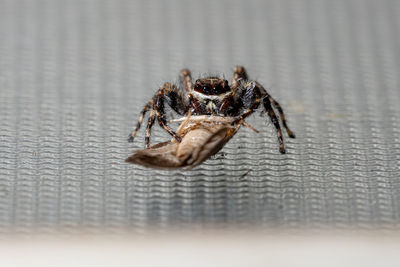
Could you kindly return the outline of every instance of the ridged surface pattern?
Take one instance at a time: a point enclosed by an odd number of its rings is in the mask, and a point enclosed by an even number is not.
[[[17,232],[25,233],[36,232],[52,233],[57,230],[102,232],[106,229],[116,232],[179,229],[183,227],[208,228],[282,228],[399,229],[400,214],[400,1],[313,0],[269,1],[130,1],[72,0],[58,1],[0,0],[0,228],[2,233]],[[223,73],[230,79],[233,67],[238,64],[246,66],[251,78],[258,79],[282,105],[291,127],[297,135],[296,139],[285,138],[288,154],[280,156],[274,129],[266,116],[254,115],[249,121],[260,133],[242,128],[217,156],[192,171],[157,171],[123,163],[132,150],[144,147],[144,129],[133,144],[127,143],[127,138],[144,104],[164,81],[176,81],[181,67],[191,68],[194,77],[204,73]],[[152,136],[152,143],[166,141],[169,137],[156,124]]]

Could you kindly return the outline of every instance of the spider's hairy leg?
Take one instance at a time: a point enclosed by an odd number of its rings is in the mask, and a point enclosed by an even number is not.
[[[145,137],[145,142],[146,148],[149,148],[150,146],[150,141],[151,129],[154,123],[156,116],[156,111],[152,110],[148,119],[146,130]]]
[[[152,107],[153,103],[153,99],[151,99],[144,107],[142,110],[138,120],[137,125],[135,129],[128,137],[128,142],[133,142],[136,135],[140,128],[143,121],[144,117],[148,110]]]
[[[232,122],[232,125],[236,125],[242,122],[246,118],[252,114],[258,107],[261,101],[262,100],[258,98],[254,100],[249,108],[244,111],[239,117]]]
[[[246,71],[244,67],[242,66],[236,66],[234,70],[234,74],[232,78],[232,88],[237,88],[239,85],[239,81],[242,80],[248,80],[248,76]]]
[[[282,154],[286,153],[284,146],[283,137],[279,121],[271,105],[268,93],[266,91],[258,82],[248,82],[245,86],[245,90],[241,93],[242,95],[243,107],[248,109],[244,113],[233,122],[235,123],[239,123],[254,112],[258,107],[262,100],[265,109],[272,122],[276,129],[278,137],[279,145],[280,145],[279,149]]]
[[[283,125],[287,132],[289,137],[291,138],[295,138],[295,134],[291,131],[287,125],[286,119],[282,108],[278,102],[269,95],[268,96],[269,100],[272,104],[278,111]]]
[[[173,110],[180,115],[185,115],[187,112],[189,108],[189,100],[186,94],[180,90],[177,86],[171,83],[165,83],[156,94],[156,99],[160,93],[162,97]]]
[[[232,124],[235,125],[242,122],[243,120],[249,116],[259,107],[261,100],[261,94],[260,89],[255,82],[248,82],[245,86],[244,91],[238,93],[242,95],[242,100],[243,104],[242,108],[246,109],[241,115],[234,120]]]
[[[186,92],[190,92],[192,90],[193,86],[193,84],[190,70],[186,69],[182,69],[181,72],[181,77],[183,81],[184,87]]]
[[[161,127],[165,130],[171,135],[180,143],[181,139],[168,125],[165,117],[164,98],[165,98],[164,93],[168,94],[172,92],[168,91],[171,89],[171,84],[167,83],[163,88],[159,90],[155,97],[155,101],[153,105],[153,110],[155,111],[157,119],[158,122],[160,127]]]
[[[159,125],[179,141],[180,139],[172,129],[167,125],[165,117],[164,104],[165,99],[170,107],[176,112],[181,115],[185,115],[189,108],[189,104],[185,97],[179,89],[174,85],[170,83],[165,83],[157,92],[153,98],[146,104],[142,111],[137,124],[136,128],[133,133],[129,136],[128,141],[132,142],[137,133],[140,128],[142,122],[146,113],[151,110],[146,129],[146,134],[145,139],[146,147],[149,147],[150,141],[151,129],[153,125],[156,118],[157,118]]]
[[[279,144],[280,146],[279,147],[280,153],[285,154],[286,152],[284,145],[282,133],[280,126],[279,121],[271,105],[270,98],[269,100],[268,96],[265,96],[263,99],[263,104],[265,109],[268,113],[268,115],[270,118],[276,129],[278,137]]]

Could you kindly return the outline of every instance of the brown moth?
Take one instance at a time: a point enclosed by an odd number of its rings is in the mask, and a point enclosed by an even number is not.
[[[135,151],[133,155],[127,158],[126,162],[137,164],[157,169],[173,169],[180,168],[191,169],[199,165],[211,156],[215,154],[222,149],[225,144],[236,134],[242,124],[256,131],[253,127],[244,122],[235,125],[231,125],[235,118],[229,117],[209,116],[205,115],[199,116],[189,116],[173,121],[174,122],[182,122],[179,127],[176,133],[181,139],[180,143],[174,138],[170,141],[157,144],[145,149]]]

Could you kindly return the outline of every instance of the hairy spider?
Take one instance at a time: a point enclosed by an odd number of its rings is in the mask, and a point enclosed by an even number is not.
[[[165,115],[165,102],[177,113],[182,116],[187,115],[189,111],[194,115],[211,115],[227,117],[233,117],[232,126],[240,124],[262,104],[276,129],[279,143],[279,150],[283,155],[285,152],[283,138],[280,124],[273,107],[278,111],[284,127],[291,138],[295,138],[294,133],[289,129],[282,109],[278,102],[272,98],[264,88],[256,81],[249,81],[248,76],[243,66],[235,66],[232,82],[230,86],[227,80],[216,77],[199,78],[193,85],[190,71],[184,68],[181,72],[180,86],[167,82],[158,90],[154,96],[144,107],[138,120],[136,128],[129,136],[128,141],[132,143],[143,121],[145,114],[150,110],[145,137],[146,148],[150,148],[150,141],[151,129],[156,119],[159,125],[171,135],[180,143],[181,137],[176,134],[169,126]]]

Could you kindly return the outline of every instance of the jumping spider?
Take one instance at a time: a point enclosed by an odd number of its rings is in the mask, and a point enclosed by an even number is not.
[[[284,127],[291,138],[295,138],[294,133],[288,128],[284,113],[281,107],[257,81],[248,81],[248,76],[243,66],[235,66],[234,73],[231,85],[229,85],[227,80],[216,77],[210,77],[198,79],[193,85],[190,71],[186,69],[181,70],[181,81],[180,86],[167,82],[158,90],[154,96],[144,107],[138,120],[136,128],[129,136],[128,141],[133,142],[146,113],[150,110],[150,115],[148,119],[145,137],[146,148],[150,148],[150,141],[151,129],[156,119],[159,125],[171,135],[180,143],[181,139],[168,125],[165,113],[165,102],[177,113],[182,116],[186,115],[190,112],[194,115],[210,115],[235,117],[231,125],[236,125],[241,123],[258,108],[262,102],[264,108],[276,129],[279,143],[279,150],[283,155],[285,152],[283,138],[280,124],[273,107],[277,109]]]

